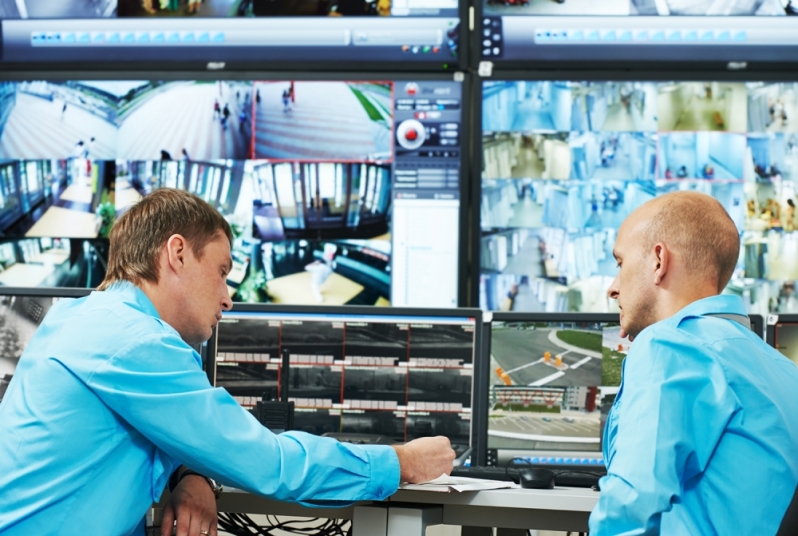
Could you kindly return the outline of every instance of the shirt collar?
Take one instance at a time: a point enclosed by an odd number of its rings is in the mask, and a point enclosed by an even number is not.
[[[678,323],[683,319],[689,317],[701,316],[709,314],[737,314],[747,316],[743,302],[740,297],[733,295],[716,295],[696,301],[686,306],[671,318]]]
[[[119,294],[123,302],[128,304],[150,316],[160,319],[160,315],[154,305],[144,292],[136,285],[128,281],[116,281],[103,292],[113,294]]]

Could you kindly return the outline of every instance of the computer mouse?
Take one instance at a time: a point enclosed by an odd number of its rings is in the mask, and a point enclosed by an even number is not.
[[[518,470],[521,488],[530,489],[553,489],[555,484],[555,473],[550,470],[541,468],[523,467]]]

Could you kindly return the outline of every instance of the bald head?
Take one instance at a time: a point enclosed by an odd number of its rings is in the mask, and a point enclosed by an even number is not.
[[[690,191],[678,191],[656,198],[641,206],[630,216],[629,220],[635,220],[643,226],[641,235],[644,249],[649,250],[657,243],[663,243],[671,250],[682,257],[689,274],[697,279],[711,279],[716,282],[718,292],[723,290],[731,278],[739,256],[740,238],[736,226],[720,202],[708,195]]]

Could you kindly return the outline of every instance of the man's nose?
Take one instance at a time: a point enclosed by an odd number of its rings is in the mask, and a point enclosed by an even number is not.
[[[619,295],[618,275],[616,277],[611,285],[608,289],[607,294],[610,299],[617,300]]]

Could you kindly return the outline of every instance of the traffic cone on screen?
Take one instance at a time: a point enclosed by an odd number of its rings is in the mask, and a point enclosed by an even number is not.
[[[546,363],[550,363],[551,359],[551,352],[547,351],[545,351],[543,356]]]

